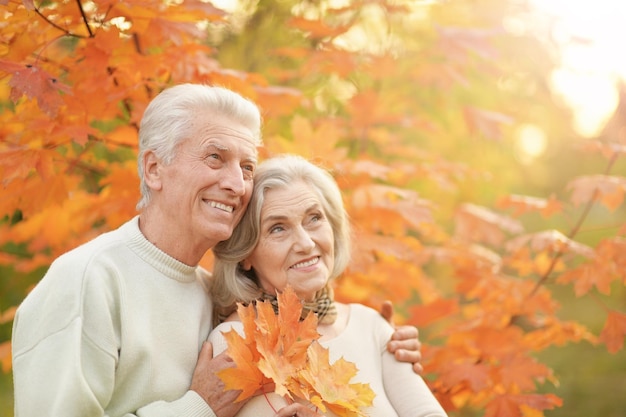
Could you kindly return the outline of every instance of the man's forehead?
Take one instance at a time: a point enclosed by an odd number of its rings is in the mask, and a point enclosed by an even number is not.
[[[210,123],[203,123],[198,129],[197,134],[205,138],[205,139],[234,138],[241,139],[252,144],[255,148],[262,146],[261,142],[259,137],[251,132],[246,126],[240,124],[234,123],[232,125],[227,123],[212,122]]]

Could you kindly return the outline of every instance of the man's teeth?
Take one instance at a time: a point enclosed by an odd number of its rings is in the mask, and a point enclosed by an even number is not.
[[[292,266],[292,268],[296,269],[297,268],[302,268],[310,266],[315,264],[318,262],[319,258],[316,257],[308,261],[299,263]]]
[[[216,208],[229,212],[233,212],[234,208],[233,206],[229,206],[218,202],[212,201],[210,204],[210,206]]]

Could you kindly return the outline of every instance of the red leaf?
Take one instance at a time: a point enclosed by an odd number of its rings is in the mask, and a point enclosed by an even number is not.
[[[63,103],[59,90],[68,94],[72,93],[70,87],[61,83],[55,78],[36,65],[19,65],[9,61],[0,60],[0,70],[13,73],[9,83],[11,87],[10,99],[15,103],[24,95],[32,99],[36,99],[40,108],[53,118]]]

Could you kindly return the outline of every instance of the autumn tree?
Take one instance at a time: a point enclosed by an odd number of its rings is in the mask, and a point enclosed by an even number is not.
[[[548,363],[539,362],[536,354],[550,347],[586,340],[613,352],[622,351],[626,327],[626,307],[609,296],[626,278],[626,247],[623,200],[626,187],[622,157],[626,149],[623,138],[610,136],[594,141],[580,139],[571,128],[571,114],[550,89],[546,78],[559,59],[524,1],[489,0],[442,2],[375,0],[340,2],[314,0],[242,1],[230,12],[203,1],[63,1],[51,2],[0,0],[0,178],[0,266],[2,291],[0,360],[6,373],[10,371],[10,326],[16,306],[58,255],[134,216],[137,199],[136,146],[138,122],[149,100],[166,87],[183,81],[224,85],[257,102],[265,118],[263,157],[295,151],[331,169],[340,185],[353,222],[356,245],[353,262],[336,290],[341,299],[378,306],[386,298],[394,300],[399,320],[419,326],[424,344],[426,380],[451,415],[524,416],[561,406],[563,401],[552,393],[539,393],[539,386],[559,380]],[[578,297],[594,297],[606,323],[600,334],[593,334],[581,321],[562,319],[552,284],[571,286]],[[541,128],[551,140],[546,159],[529,166],[520,160],[513,145],[520,128],[530,125]],[[605,230],[593,239],[579,239],[580,232],[590,223]],[[210,253],[202,264],[211,267]]]

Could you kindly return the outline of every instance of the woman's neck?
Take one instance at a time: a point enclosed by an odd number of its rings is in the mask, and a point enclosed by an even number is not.
[[[331,324],[318,324],[317,330],[321,334],[319,341],[327,341],[333,339],[338,336],[344,331],[347,326],[349,320],[350,312],[350,306],[342,303],[335,302],[334,304],[336,309],[336,317],[335,321]]]

